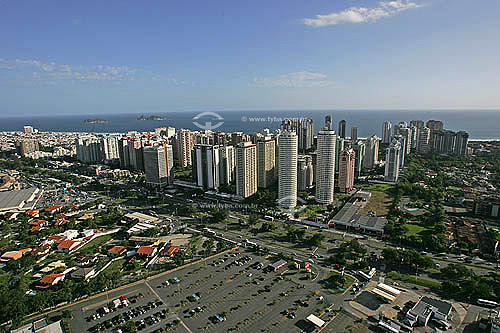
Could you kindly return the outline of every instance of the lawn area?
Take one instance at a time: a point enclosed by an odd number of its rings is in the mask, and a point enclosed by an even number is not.
[[[392,202],[392,199],[388,193],[392,187],[392,185],[386,184],[367,183],[359,185],[362,191],[372,192],[372,195],[366,206],[362,209],[361,213],[366,214],[370,211],[375,211],[377,214],[377,216],[383,216],[387,214],[390,206]]]
[[[409,274],[404,274],[394,271],[390,271],[392,272],[387,273],[387,276],[392,279],[410,283],[428,288],[437,289],[441,286],[440,282],[430,280],[417,277],[408,275]]]
[[[111,273],[120,271],[120,270],[125,262],[127,260],[124,258],[122,258],[115,261],[106,268],[107,273],[108,272],[112,272]]]
[[[328,276],[323,282],[325,286],[326,287],[330,289],[336,293],[342,293],[346,290],[354,283],[354,279],[351,277],[345,274],[343,276],[339,273],[335,272],[331,272]],[[343,285],[341,286],[337,286],[336,287],[337,281],[342,281],[342,277],[343,278]]]
[[[112,239],[113,235],[109,234],[110,235],[106,235],[100,236],[92,240],[88,243],[78,250],[78,252],[82,253],[86,253],[90,251],[88,250],[93,250],[97,251],[99,247],[103,245],[107,242]]]
[[[408,230],[406,234],[407,237],[414,236],[419,236],[419,235],[427,230],[429,230],[428,229],[422,226],[415,224],[407,224],[404,226],[406,226]]]

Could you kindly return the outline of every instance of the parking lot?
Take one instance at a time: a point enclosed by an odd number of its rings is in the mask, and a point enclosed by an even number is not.
[[[284,331],[297,332],[308,327],[304,320],[311,313],[320,315],[326,307],[325,301],[321,300],[314,284],[303,284],[296,278],[296,274],[285,267],[276,272],[268,269],[269,260],[240,249],[203,262],[198,263],[154,279],[72,306],[73,319],[69,322],[74,332],[95,331],[114,332],[128,321],[133,321],[141,332],[149,332],[174,330],[178,332],[192,332],[202,330],[224,332],[236,330],[250,332],[271,331],[280,332]],[[119,306],[114,310],[113,300]],[[121,298],[124,302],[116,301]]]

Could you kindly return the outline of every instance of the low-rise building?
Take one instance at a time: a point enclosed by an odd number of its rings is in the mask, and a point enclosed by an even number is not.
[[[36,287],[40,289],[45,289],[58,284],[59,282],[64,280],[65,276],[65,274],[56,274],[52,273],[52,274],[45,275],[39,282],[39,285]]]
[[[447,302],[423,296],[419,300],[412,309],[410,309],[406,315],[405,321],[411,326],[415,326],[419,325],[426,326],[431,319],[435,319],[439,321],[447,322],[451,313],[452,309],[452,305]]]
[[[148,257],[152,257],[155,256],[158,250],[158,248],[157,247],[149,246],[140,246],[137,251],[136,253],[139,255]]]

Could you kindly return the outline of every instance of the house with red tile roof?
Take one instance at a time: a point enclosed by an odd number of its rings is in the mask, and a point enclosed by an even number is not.
[[[180,248],[176,246],[172,246],[167,249],[162,251],[162,255],[166,256],[171,257],[177,252],[181,249]]]
[[[36,287],[40,289],[45,289],[58,284],[59,282],[64,280],[65,276],[65,274],[56,274],[52,273],[52,274],[45,275],[39,282],[40,283]]]
[[[61,210],[63,206],[61,205],[56,205],[45,209],[46,212],[54,213],[57,212]]]
[[[57,247],[60,252],[70,253],[76,250],[83,245],[83,242],[76,240],[62,240]]]
[[[68,221],[67,220],[63,218],[59,218],[59,220],[58,218],[54,225],[56,226],[60,226],[66,224]]]
[[[158,249],[156,248],[158,247],[148,246],[140,246],[137,251],[136,253],[139,255],[148,257],[152,257],[156,255]]]
[[[28,215],[29,215],[33,217],[39,217],[39,210],[28,210],[24,213]]]
[[[127,251],[125,246],[114,246],[108,250],[108,254],[113,255],[122,255]]]
[[[60,235],[51,235],[45,239],[45,243],[50,244],[54,244],[54,243],[58,244],[64,240],[66,238]]]
[[[45,220],[41,220],[37,219],[39,220],[30,221],[28,224],[32,226],[38,226],[40,227],[45,226],[49,223]]]

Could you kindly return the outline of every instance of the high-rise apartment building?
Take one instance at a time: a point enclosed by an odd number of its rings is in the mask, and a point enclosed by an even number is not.
[[[313,147],[314,127],[314,121],[310,118],[288,118],[283,120],[280,129],[284,131],[295,132],[298,138],[298,149],[303,152],[309,150]]]
[[[182,167],[192,166],[191,154],[191,150],[194,145],[193,135],[191,131],[186,129],[179,129],[176,134],[176,141],[177,151],[179,163]]]
[[[459,131],[456,135],[456,139],[455,152],[456,155],[463,156],[467,155],[467,147],[468,143],[469,135],[467,132],[463,131]]]
[[[235,154],[236,158],[236,194],[242,198],[246,198],[256,193],[257,191],[257,150],[256,145],[249,142],[242,142],[236,146],[236,150]]]
[[[325,118],[325,129],[329,131],[333,131],[333,121],[331,115],[326,115]]]
[[[348,149],[344,150],[340,153],[339,160],[339,172],[338,187],[340,192],[345,193],[352,191],[354,187],[355,167],[356,154],[353,148]]]
[[[363,162],[365,157],[366,151],[366,146],[365,141],[361,140],[356,141],[358,142],[352,144],[352,148],[353,148],[356,154],[355,157],[355,175],[356,177],[360,177],[362,169],[363,169]]]
[[[408,127],[399,127],[398,135],[403,136],[405,139],[406,144],[403,150],[403,153],[406,155],[410,154],[412,146],[412,130]]]
[[[20,156],[24,156],[32,152],[39,151],[39,143],[37,140],[27,139],[22,139],[24,140],[19,140],[15,142],[16,147],[16,151]]]
[[[220,176],[220,184],[230,184],[234,181],[235,177],[235,154],[233,146],[220,146],[219,149]]]
[[[298,146],[298,138],[295,132],[282,131],[279,136],[279,168],[278,189],[278,202],[280,207],[287,209],[294,208],[297,204],[297,168]]]
[[[421,154],[427,154],[429,151],[430,133],[431,133],[430,129],[426,127],[423,127],[418,129],[418,137],[417,152]]]
[[[314,176],[314,171],[312,161],[312,155],[299,155],[297,161],[297,172],[298,176],[297,179],[297,183],[298,191],[305,191],[313,186]]]
[[[335,155],[335,171],[338,172],[339,168],[339,158],[340,152],[344,150],[345,148],[345,143],[346,143],[345,139],[344,139],[339,136],[337,136],[336,148]]]
[[[428,120],[426,124],[426,128],[427,126],[431,131],[438,131],[443,130],[443,122],[438,120]]]
[[[351,132],[350,139],[352,143],[356,142],[358,139],[358,127],[356,126],[352,126],[351,128]]]
[[[329,204],[333,202],[334,190],[335,168],[335,161],[336,145],[337,139],[334,131],[326,129],[331,128],[331,124],[327,120],[325,128],[318,133],[317,142],[317,156],[316,179],[315,178],[316,186],[316,194],[315,198],[318,203],[325,204]]]
[[[104,158],[106,160],[115,160],[119,159],[119,155],[118,138],[115,136],[105,136],[101,137],[101,142]]]
[[[90,163],[101,162],[104,158],[102,146],[99,139],[93,136],[84,136],[76,139],[75,140],[77,159],[83,162]]]
[[[397,182],[399,176],[400,166],[401,154],[403,154],[401,144],[397,139],[393,139],[390,145],[386,150],[385,171],[385,181],[392,182]]]
[[[147,184],[154,186],[159,186],[161,187],[167,185],[172,184],[173,180],[173,146],[166,144],[156,146],[147,146],[143,148],[144,164]]]
[[[411,120],[410,123],[410,127],[414,127],[421,128],[425,127],[425,124],[423,120]]]
[[[25,127],[24,125],[24,132],[25,134],[29,134],[34,133],[34,130],[32,126],[30,126],[26,125]]]
[[[388,121],[387,121],[383,123],[382,130],[382,143],[386,144],[390,143],[392,135],[392,123]]]
[[[274,184],[276,175],[275,168],[276,146],[276,141],[272,136],[267,136],[257,141],[257,168],[258,188],[267,188],[273,184]]]
[[[365,153],[365,157],[363,161],[363,167],[367,169],[371,169],[375,167],[378,163],[379,144],[380,140],[376,135],[372,135],[372,136],[366,139],[365,144],[366,142]]]
[[[345,139],[346,137],[346,121],[344,120],[340,120],[338,126],[338,137]]]
[[[218,189],[220,185],[220,160],[219,147],[217,146],[205,144],[197,144],[192,151],[192,155],[191,159],[192,163],[192,169],[193,179],[197,186],[206,190],[209,189]]]

